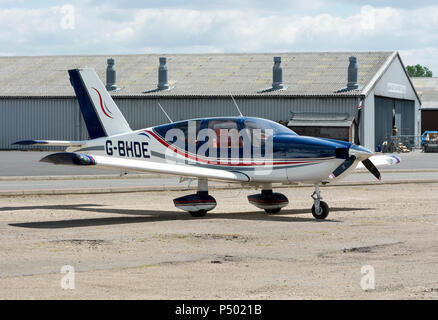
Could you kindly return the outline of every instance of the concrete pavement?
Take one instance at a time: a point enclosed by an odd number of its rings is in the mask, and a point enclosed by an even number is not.
[[[162,176],[154,174],[130,174],[121,177],[118,172],[70,166],[57,166],[37,161],[51,152],[7,151],[1,151],[0,156],[0,195],[52,194],[122,192],[172,190],[184,190],[188,188],[188,181],[180,183],[179,177]],[[403,161],[395,166],[381,168],[383,183],[416,182],[438,182],[438,154],[415,152],[404,154],[398,154]],[[343,185],[370,184],[379,183],[367,170],[359,170],[337,184]],[[209,184],[214,188],[233,188],[240,187],[240,185],[215,182]],[[196,180],[189,187],[196,188]]]

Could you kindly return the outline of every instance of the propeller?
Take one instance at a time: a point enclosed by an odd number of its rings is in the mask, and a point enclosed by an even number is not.
[[[366,159],[362,161],[363,165],[380,181],[381,181],[381,175],[379,171],[375,165],[368,159]]]
[[[351,144],[350,148],[346,149],[342,148],[337,148],[336,153],[343,157],[346,152],[348,155],[344,162],[339,165],[332,173],[329,177],[332,179],[334,179],[340,176],[347,171],[351,170],[354,163],[361,161],[365,168],[371,173],[381,182],[381,175],[379,171],[369,158],[369,157],[373,155],[373,152],[361,146],[355,145],[356,144]]]

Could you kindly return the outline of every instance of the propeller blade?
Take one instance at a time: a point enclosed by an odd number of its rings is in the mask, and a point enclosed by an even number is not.
[[[343,173],[348,169],[349,169],[356,159],[356,157],[355,156],[351,156],[343,162],[340,166],[336,168],[330,176],[331,179],[335,178],[339,176]]]
[[[362,161],[363,165],[380,181],[381,181],[381,175],[379,171],[375,165],[368,159],[366,159]]]

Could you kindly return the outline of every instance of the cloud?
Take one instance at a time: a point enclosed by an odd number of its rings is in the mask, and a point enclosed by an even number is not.
[[[25,1],[23,0],[0,0],[0,5],[10,4],[15,3],[22,3]]]
[[[74,7],[74,28],[65,28],[65,13],[60,6],[44,8],[16,8],[0,9],[0,53],[31,54],[61,54],[134,53],[157,52],[161,53],[186,52],[269,52],[292,51],[328,51],[343,50],[348,51],[401,50],[405,59],[417,58],[423,61],[432,61],[427,54],[420,54],[424,48],[431,54],[437,54],[438,6],[431,6],[409,10],[391,7],[377,7],[365,5],[348,12],[328,13],[311,11],[307,14],[292,10],[292,5],[305,9],[311,4],[307,1],[295,0],[286,6],[286,0],[272,4],[265,1],[255,1],[249,10],[241,7],[249,2],[224,0],[221,6],[227,9],[216,9],[217,4],[204,1],[181,2],[176,0],[168,1],[165,9],[157,1],[155,7],[144,8],[144,1],[130,1],[126,7],[115,1],[80,0]],[[267,6],[272,7],[272,11],[261,9]],[[314,2],[322,8],[320,2]]]
[[[406,44],[413,45],[419,45],[430,42],[435,39],[434,35],[436,28],[430,23],[424,23],[424,20],[432,19],[436,13],[435,10],[419,11],[407,11],[391,8],[376,8],[369,6],[363,6],[358,13],[345,17],[336,16],[327,14],[309,15],[294,15],[290,16],[278,15],[261,16],[257,10],[227,10],[205,11],[185,9],[140,9],[135,11],[129,20],[106,26],[106,30],[114,30],[115,38],[134,47],[139,42],[147,41],[150,46],[168,47],[172,51],[173,47],[206,45],[211,47],[215,47],[220,51],[262,51],[289,50],[336,50],[340,48],[351,50],[379,50],[382,46],[384,50],[400,49],[406,49]],[[130,35],[123,40],[119,35],[122,30],[131,30]]]
[[[325,1],[319,0],[310,1],[306,0],[278,0],[274,3],[264,0],[226,0],[216,1],[212,0],[208,1],[202,0],[169,0],[165,1],[147,0],[132,0],[128,1],[110,0],[83,0],[89,7],[98,6],[112,7],[120,9],[128,9],[132,8],[139,9],[147,8],[156,9],[174,9],[207,10],[246,10],[249,8],[267,12],[275,12],[279,13],[292,10],[296,11],[311,10],[316,10],[324,6]],[[333,3],[337,1],[332,0]]]
[[[343,6],[359,6],[359,7],[363,6],[368,5],[376,7],[382,6],[382,2],[384,2],[384,6],[403,9],[416,9],[420,7],[425,7],[435,5],[437,1],[431,0],[418,0],[414,1],[410,0],[384,0],[386,1],[378,0],[358,0],[354,1],[348,0],[338,0],[334,1],[332,0],[331,3],[335,2],[339,3]]]

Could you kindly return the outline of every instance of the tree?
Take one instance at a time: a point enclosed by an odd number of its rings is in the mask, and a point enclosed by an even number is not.
[[[406,66],[406,69],[410,77],[432,77],[433,73],[432,72],[428,67],[422,66],[419,64],[418,64],[414,66]]]

